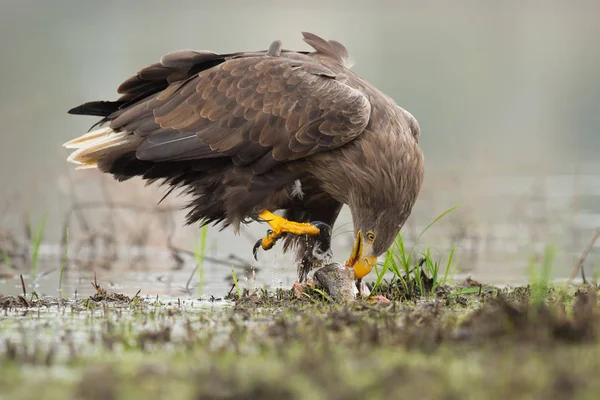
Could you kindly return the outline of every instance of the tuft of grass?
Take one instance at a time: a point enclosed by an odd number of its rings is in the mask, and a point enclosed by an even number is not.
[[[394,275],[394,280],[402,290],[406,297],[411,297],[415,296],[422,297],[435,294],[438,288],[447,282],[455,252],[456,246],[453,246],[444,269],[443,274],[440,274],[440,262],[433,259],[430,248],[428,248],[423,252],[417,253],[414,248],[409,251],[406,247],[402,233],[399,233],[390,249],[386,253],[383,264],[376,265],[376,272],[377,278],[372,291],[373,293],[382,285],[385,274],[389,271]],[[437,217],[429,224],[425,227],[417,237],[417,241],[422,237],[424,233],[445,216],[460,206],[455,206],[445,211]],[[380,271],[378,267],[382,267]]]
[[[532,292],[531,299],[532,304],[538,306],[542,305],[548,296],[550,287],[549,282],[550,276],[557,252],[556,246],[550,244],[545,247],[543,259],[539,260],[535,256],[531,258],[529,262],[530,284]]]
[[[65,248],[61,264],[59,279],[59,296],[63,296],[62,285],[63,277],[68,257],[69,239],[69,230],[67,226],[65,233]]]
[[[324,302],[334,302],[334,300],[324,291],[320,289],[316,288],[310,288],[310,293],[304,292],[302,294],[316,304],[321,304]],[[313,297],[312,293],[316,293],[319,297],[319,300],[317,300]]]
[[[47,215],[45,215],[37,225],[35,229],[34,233],[32,237],[32,277],[35,282],[37,275],[39,257],[39,250],[42,242],[46,224],[47,219]]]
[[[198,294],[199,298],[202,294],[205,281],[205,273],[203,265],[205,259],[205,255],[206,241],[208,234],[208,226],[202,226],[200,236],[196,242],[194,246],[194,255],[197,266],[199,279],[198,288]]]
[[[235,269],[232,265],[232,279],[234,283],[235,288],[238,296],[238,299],[241,299],[242,295],[241,289],[239,285]]]
[[[440,275],[440,261],[433,261],[430,249],[428,247],[425,253],[421,253],[423,262],[422,263],[424,272],[429,276],[432,282],[432,286],[429,292],[432,294],[436,293],[437,289],[447,282],[449,273],[451,268],[456,246],[454,245],[451,250],[442,275]],[[421,293],[422,295],[426,292],[422,286],[422,280],[420,280],[421,288]]]

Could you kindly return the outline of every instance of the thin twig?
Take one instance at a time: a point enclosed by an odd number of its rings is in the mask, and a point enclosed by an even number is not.
[[[138,296],[141,291],[141,289],[138,290],[138,291],[133,297],[130,301],[129,304],[131,304]]]
[[[198,269],[198,265],[197,263],[189,278],[186,284],[185,290],[186,288],[186,293],[190,294],[191,292],[191,290],[189,288],[189,286],[192,280],[195,275],[195,274]]]
[[[25,298],[27,294],[26,289],[26,287],[24,281],[23,275],[21,273],[20,277],[21,283],[22,284],[23,296]]]
[[[204,260],[210,263],[228,266],[232,266],[232,264],[237,267],[243,269],[250,268],[253,266],[242,258],[232,254],[226,259],[222,259],[204,255]],[[173,252],[182,253],[190,256],[194,256],[194,252],[186,249],[171,245],[170,244],[169,249]],[[233,264],[231,260],[236,260]]]
[[[228,298],[232,293],[236,286],[235,283],[233,283],[231,288],[227,295]]]
[[[94,273],[94,282],[92,284],[95,289],[98,289],[97,278],[95,270]]]
[[[575,277],[583,267],[585,261],[589,253],[593,247],[596,241],[600,235],[600,228],[597,228],[593,235],[591,240],[587,247],[584,250],[578,262],[573,269],[569,277],[568,282],[572,282]]]

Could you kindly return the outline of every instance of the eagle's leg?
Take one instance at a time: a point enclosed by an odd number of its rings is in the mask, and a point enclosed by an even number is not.
[[[319,202],[310,204],[308,208],[305,204],[302,208],[288,210],[285,215],[295,220],[308,221],[319,220],[320,234],[304,238],[289,238],[284,249],[295,246],[297,250],[298,272],[298,283],[308,282],[308,275],[310,271],[323,266],[332,258],[331,244],[332,234],[332,228],[342,208],[342,204],[330,198],[321,198]]]
[[[268,232],[266,236],[259,240],[255,245],[253,250],[255,258],[258,247],[262,247],[265,250],[271,249],[279,238],[281,238],[283,234],[303,235],[314,236],[318,235],[321,231],[317,224],[302,222],[304,223],[289,221],[282,217],[278,216],[267,210],[258,213],[258,217],[269,224],[271,228]]]
[[[331,238],[332,228],[327,224],[323,223],[320,234],[312,237],[302,243],[304,250],[299,261],[298,270],[298,279],[299,283],[307,281],[308,274],[311,270],[322,267],[332,256],[331,245]]]

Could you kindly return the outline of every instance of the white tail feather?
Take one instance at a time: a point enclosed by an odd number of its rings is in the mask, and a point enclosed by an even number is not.
[[[122,146],[129,143],[133,140],[135,140],[135,136],[127,132],[115,132],[109,128],[105,127],[94,131],[89,132],[66,143],[63,147],[77,149],[67,157],[67,161],[81,165],[76,169],[84,169],[95,168],[98,162],[106,153],[110,149]]]
[[[86,144],[83,144],[90,140],[102,137],[105,137],[114,131],[109,127],[104,127],[87,133],[70,141],[63,144],[64,148],[71,148],[76,149],[80,148]]]
[[[97,164],[87,164],[83,165],[80,165],[75,168],[75,170],[80,170],[93,169],[97,168]]]

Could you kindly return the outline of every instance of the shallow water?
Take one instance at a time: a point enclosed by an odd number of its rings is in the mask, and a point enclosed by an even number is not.
[[[87,297],[95,293],[94,282],[111,292],[121,293],[132,297],[139,292],[143,296],[156,296],[167,301],[177,299],[208,299],[222,297],[234,289],[232,267],[235,271],[239,287],[248,289],[265,288],[271,290],[278,288],[290,288],[296,280],[296,269],[291,257],[279,254],[261,257],[262,262],[255,262],[251,256],[230,259],[230,264],[211,261],[209,252],[203,266],[203,284],[199,286],[200,278],[194,258],[190,255],[182,255],[183,262],[176,264],[169,250],[154,247],[130,249],[124,248],[114,261],[83,261],[70,260],[66,263],[59,292],[61,256],[61,249],[57,246],[42,246],[40,265],[36,274],[26,268],[9,270],[4,269],[0,283],[0,293],[7,295],[20,295],[23,291],[20,275],[22,274],[27,293],[35,292],[40,296],[64,296],[74,299]],[[518,244],[508,236],[494,246],[471,248],[468,240],[452,242],[458,245],[455,255],[455,261],[448,277],[452,282],[460,282],[469,276],[485,284],[492,284],[500,287],[521,285],[529,282],[531,271],[526,249],[534,247],[531,243]],[[550,278],[564,283],[580,253],[569,254],[564,251],[558,253],[553,265]],[[588,278],[596,276],[600,252],[600,246],[597,242],[589,255],[585,266]],[[449,248],[442,248],[446,236],[439,234],[439,247],[435,247],[444,269]],[[540,255],[544,252],[543,242],[537,245]],[[376,279],[373,272],[368,280]]]
[[[70,298],[84,297],[94,294],[95,290],[91,282],[95,281],[107,290],[133,296],[140,290],[142,295],[207,298],[212,295],[221,297],[231,290],[233,284],[231,268],[205,263],[204,282],[201,290],[199,287],[199,275],[194,261],[188,258],[182,265],[177,265],[171,258],[171,253],[166,250],[161,252],[151,248],[152,256],[144,259],[141,264],[131,264],[139,261],[121,258],[111,263],[109,268],[88,263],[69,262],[63,274],[62,285],[63,294]],[[48,255],[41,263],[35,279],[31,272],[23,274],[27,292],[35,291],[38,295],[59,296],[60,258],[58,254],[53,262]],[[260,274],[253,273],[253,266],[243,266],[237,265],[236,276],[239,286],[249,288],[264,287],[273,288],[291,286],[294,274],[275,268]],[[0,281],[0,293],[16,295],[23,293],[19,270],[11,273],[12,277],[6,277]]]
[[[570,274],[600,221],[600,165],[590,165],[586,171],[577,175],[557,175],[539,176],[515,175],[462,180],[448,189],[444,189],[444,179],[435,180],[425,187],[403,232],[407,248],[415,248],[417,252],[430,248],[444,270],[451,247],[457,247],[449,277],[457,281],[469,275],[483,283],[518,285],[529,282],[533,269],[539,274],[546,249],[554,250],[549,278],[563,280]],[[197,298],[222,297],[232,289],[232,267],[235,271],[240,286],[246,288],[290,288],[296,279],[296,268],[292,256],[282,254],[280,244],[268,252],[259,252],[257,262],[252,258],[252,244],[266,232],[263,223],[243,227],[240,237],[227,230],[221,232],[209,227],[203,270],[203,283],[199,289],[200,276],[192,250],[198,235],[197,227],[181,227],[184,212],[176,210],[169,212],[172,219],[166,226],[162,221],[163,213],[151,210],[141,220],[138,214],[105,209],[86,213],[90,231],[78,230],[76,220],[69,223],[72,230],[67,262],[62,281],[63,294],[70,297],[90,295],[95,291],[90,282],[94,280],[107,289],[132,296],[139,291],[145,295],[192,296]],[[64,251],[59,245],[43,244],[40,248],[40,264],[34,280],[30,259],[14,259],[10,272],[0,261],[0,294],[22,294],[22,286],[18,275],[23,274],[27,291],[50,296],[58,295],[61,260]],[[353,237],[349,211],[345,207],[336,226],[333,240],[334,260],[342,262],[350,251]],[[600,272],[600,239],[591,249],[584,265],[587,278],[593,278]],[[448,207],[439,207],[438,192],[445,196],[444,204],[463,204],[460,208],[441,219],[416,242],[416,238],[432,219]],[[111,242],[100,242],[93,247],[85,239],[90,234],[111,238]],[[178,262],[167,247],[169,240],[180,246]],[[152,233],[141,242],[133,236],[142,230]],[[20,252],[30,255],[32,250],[21,243]],[[130,196],[146,201],[134,191]],[[110,183],[109,189],[114,190],[120,184]]]
[[[168,327],[168,336],[172,346],[182,343],[186,338],[188,326],[199,331],[207,329],[212,318],[219,315],[219,310],[230,305],[229,301],[202,301],[176,298],[167,296],[141,296],[143,311],[127,303],[111,303],[107,306],[99,308],[97,303],[87,307],[84,303],[76,300],[60,301],[56,299],[46,299],[43,304],[30,309],[15,307],[4,310],[0,322],[3,339],[0,343],[0,354],[9,352],[8,345],[17,349],[24,361],[31,357],[29,363],[35,364],[35,360],[41,357],[52,357],[52,362],[57,362],[59,366],[75,357],[100,357],[109,347],[118,358],[128,346],[133,347],[144,333],[148,332],[152,335]],[[221,337],[221,342],[227,339],[227,327],[222,327],[213,331]],[[123,341],[114,346],[110,342],[110,335],[113,331]],[[184,318],[171,318],[173,310],[177,310]],[[202,319],[196,318],[202,314]]]

